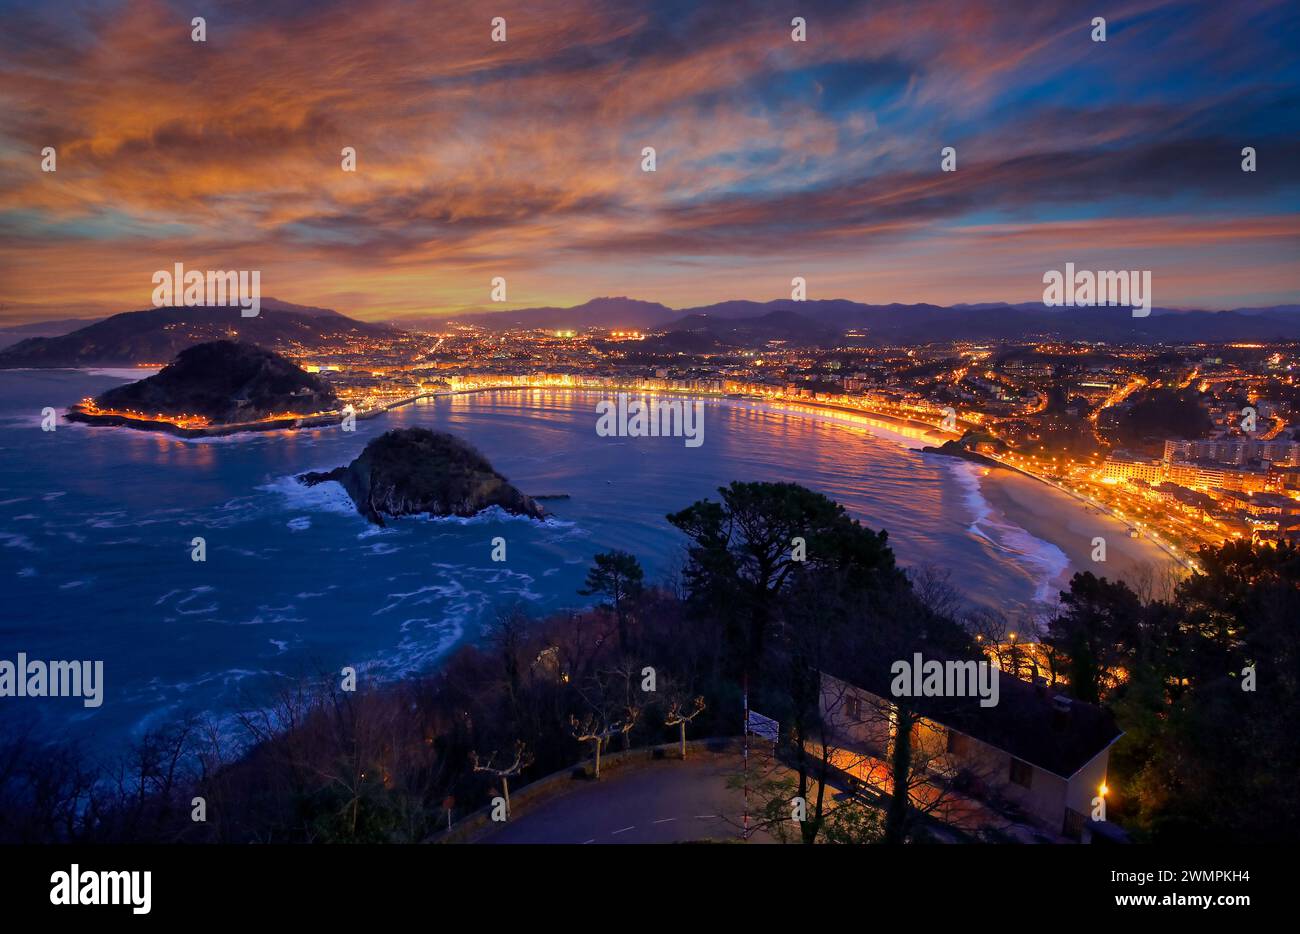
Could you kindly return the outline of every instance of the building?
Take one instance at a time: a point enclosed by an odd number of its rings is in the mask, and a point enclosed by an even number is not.
[[[1172,508],[1202,520],[1207,515],[1213,513],[1217,505],[1216,501],[1208,495],[1183,487],[1171,482],[1163,482],[1155,490],[1159,500]]]
[[[1203,461],[1217,464],[1241,466],[1253,461],[1267,462],[1280,466],[1300,466],[1300,442],[1283,439],[1262,440],[1243,435],[1226,435],[1215,438],[1200,440],[1169,440],[1165,442],[1163,459],[1168,463],[1176,461]]]
[[[1103,815],[1110,747],[1123,735],[1109,713],[1098,707],[1070,699],[1047,687],[1041,679],[1032,684],[999,671],[998,704],[982,707],[978,698],[914,698],[911,702],[922,717],[913,732],[914,761],[925,761],[936,785],[959,787],[963,797],[983,802],[979,808],[966,807],[965,816],[995,813],[1073,841],[1090,842],[1093,818],[1099,811]],[[896,729],[896,709],[885,687],[873,692],[855,683],[869,679],[823,673],[820,710],[832,739],[832,763],[851,776],[878,787],[886,777]]]
[[[1251,493],[1268,490],[1272,485],[1269,470],[1260,468],[1220,466],[1210,462],[1200,461],[1168,463],[1163,476],[1171,482],[1194,489],[1241,491]]]
[[[1108,456],[1102,464],[1102,475],[1104,479],[1114,481],[1141,480],[1155,485],[1161,483],[1165,477],[1165,462],[1155,459],[1144,459],[1122,452],[1117,451]]]

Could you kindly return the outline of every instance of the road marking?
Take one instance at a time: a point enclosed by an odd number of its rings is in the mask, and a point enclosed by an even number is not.
[[[585,840],[583,845],[590,844],[594,843],[595,842],[594,838],[586,841]]]
[[[706,815],[696,815],[696,819],[714,819],[720,815],[708,814]]]
[[[629,830],[635,829],[635,825],[632,825],[613,832],[611,835],[615,835],[620,834]]]
[[[675,821],[676,818],[668,818],[664,819],[653,821],[654,824],[660,824],[668,822]]]

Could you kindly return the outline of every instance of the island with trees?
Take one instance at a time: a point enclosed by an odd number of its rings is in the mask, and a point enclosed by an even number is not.
[[[384,525],[384,518],[418,515],[470,517],[494,506],[508,513],[542,520],[546,514],[538,503],[515,488],[470,444],[452,435],[423,428],[393,429],[370,441],[361,454],[348,465],[326,472],[308,472],[297,479],[307,486],[336,481],[344,487],[360,513],[376,525]]]
[[[165,431],[187,437],[228,434],[240,431],[272,430],[338,422],[343,415],[338,397],[328,383],[278,354],[253,344],[220,339],[195,345],[180,352],[174,361],[153,376],[112,389],[72,407],[67,416],[70,421]]]

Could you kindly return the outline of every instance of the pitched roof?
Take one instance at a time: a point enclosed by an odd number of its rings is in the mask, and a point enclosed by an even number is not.
[[[1123,735],[1110,712],[1093,704],[1070,699],[1043,684],[1029,683],[998,670],[998,703],[991,707],[980,706],[980,697],[918,697],[910,699],[913,708],[928,719],[1004,751],[1015,757],[1067,780]],[[891,697],[889,676],[874,678],[837,673],[832,670],[828,674],[885,698]]]

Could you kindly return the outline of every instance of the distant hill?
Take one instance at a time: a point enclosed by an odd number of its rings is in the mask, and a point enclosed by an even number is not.
[[[453,316],[442,320],[443,324],[453,322],[495,330],[505,330],[514,328],[581,329],[591,326],[643,330],[658,328],[678,317],[679,313],[662,304],[621,297],[601,297],[570,308],[544,307]]]
[[[35,337],[48,337],[61,336],[103,319],[87,318],[85,319],[57,319],[0,327],[0,349],[11,346],[24,339]]]
[[[331,310],[297,306],[266,298],[257,317],[243,318],[238,307],[163,307],[118,314],[60,336],[27,338],[0,352],[0,368],[33,367],[127,366],[143,363],[166,363],[187,347],[213,340],[236,339],[274,350],[295,347],[325,347],[367,337],[386,336],[398,333],[387,326],[356,321]]]
[[[282,356],[251,344],[225,340],[197,344],[182,351],[176,359],[154,376],[108,390],[95,400],[97,408],[115,412],[135,412],[147,415],[200,415],[217,425],[255,421],[282,414],[309,415],[338,409],[338,398],[325,380],[306,372]]]
[[[724,349],[729,347],[746,348],[758,347],[775,340],[797,345],[813,346],[836,342],[843,330],[827,325],[792,310],[776,310],[750,317],[732,318],[700,313],[690,314],[671,323],[663,334],[647,337],[643,349],[664,352],[698,353]]]
[[[1300,339],[1300,310],[1295,304],[1217,312],[1154,308],[1149,316],[1135,319],[1126,307],[1049,308],[1039,303],[985,303],[945,306],[930,304],[868,304],[842,299],[796,301],[785,299],[763,302],[736,300],[675,310],[661,304],[622,298],[598,298],[572,308],[543,307],[497,312],[491,311],[430,320],[432,327],[453,321],[499,331],[517,328],[630,328],[659,333],[652,346],[700,352],[732,346],[750,346],[771,339],[813,343],[849,329],[864,330],[873,341],[912,344],[955,339],[1012,341],[1044,336],[1072,340],[1149,343],[1189,340],[1211,341]],[[770,317],[794,314],[796,318]]]
[[[700,316],[755,322],[776,312],[794,313],[819,326],[841,331],[852,328],[864,331],[877,342],[908,344],[953,340],[1019,340],[1040,336],[1083,341],[1150,343],[1182,341],[1300,340],[1300,315],[1283,306],[1239,312],[1177,311],[1155,308],[1150,316],[1137,318],[1125,307],[1047,308],[1041,305],[1017,305],[995,304],[948,307],[925,304],[870,305],[844,300],[803,301],[779,300],[765,303],[735,301],[683,310],[678,323],[698,321]]]

